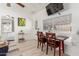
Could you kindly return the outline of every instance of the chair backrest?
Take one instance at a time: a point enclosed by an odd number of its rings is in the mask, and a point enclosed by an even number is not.
[[[38,39],[42,39],[44,36],[43,32],[39,32],[38,30],[37,35]]]
[[[50,40],[56,40],[56,34],[54,33],[47,32],[46,35],[47,39]]]

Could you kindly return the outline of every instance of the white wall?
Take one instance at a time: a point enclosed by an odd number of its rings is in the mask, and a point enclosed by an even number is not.
[[[9,36],[13,35],[15,35],[17,39],[18,35],[18,33],[20,30],[24,30],[25,33],[31,33],[32,27],[32,21],[29,16],[30,16],[27,11],[26,11],[21,7],[19,7],[19,6],[15,4],[11,4],[11,7],[7,7],[6,4],[0,4],[0,36],[1,34],[1,17],[4,16],[9,15],[13,17],[14,17],[14,29],[15,29],[13,33],[8,34]],[[22,17],[26,18],[26,26],[23,27],[19,27],[18,24],[18,17]],[[11,34],[12,35],[10,35],[10,34]]]
[[[74,5],[73,3],[71,7],[72,9],[71,13],[72,11],[72,30],[73,36],[71,37],[76,37],[73,35],[77,35],[77,31],[79,31],[79,3],[74,3]],[[79,44],[79,38],[76,39],[73,39],[73,42],[77,43],[78,42]],[[79,35],[77,36],[79,37]]]

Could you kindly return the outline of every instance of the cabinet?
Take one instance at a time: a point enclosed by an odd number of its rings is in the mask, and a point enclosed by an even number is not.
[[[22,32],[20,32],[19,34],[18,32],[19,38],[19,42],[21,42],[25,41],[24,35],[26,35]]]

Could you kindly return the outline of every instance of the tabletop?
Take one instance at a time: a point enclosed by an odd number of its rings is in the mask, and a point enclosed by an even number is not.
[[[65,40],[69,37],[63,36],[57,36],[57,39],[61,40]]]

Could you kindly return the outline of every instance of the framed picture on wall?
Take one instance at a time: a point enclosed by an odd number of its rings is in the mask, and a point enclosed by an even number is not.
[[[24,18],[19,17],[18,20],[18,26],[25,26],[26,24],[26,19]]]

